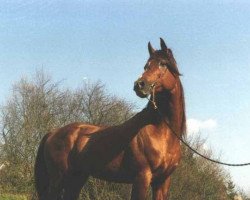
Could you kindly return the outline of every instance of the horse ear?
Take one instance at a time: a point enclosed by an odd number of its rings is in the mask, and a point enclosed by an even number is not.
[[[148,44],[148,50],[150,55],[152,55],[155,51],[155,50],[152,46],[150,42]]]
[[[167,46],[162,38],[160,38],[160,45],[162,50],[168,50]]]

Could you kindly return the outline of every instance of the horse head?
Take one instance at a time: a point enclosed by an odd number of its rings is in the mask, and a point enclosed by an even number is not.
[[[171,49],[169,49],[162,38],[160,38],[160,42],[161,48],[160,50],[156,50],[151,46],[150,41],[148,44],[149,58],[146,63],[144,67],[144,71],[141,77],[135,82],[134,86],[134,90],[139,97],[144,98],[150,95],[159,93],[160,92],[165,90],[170,91],[174,88],[176,84],[179,79],[180,74],[178,70],[177,65],[172,53]]]

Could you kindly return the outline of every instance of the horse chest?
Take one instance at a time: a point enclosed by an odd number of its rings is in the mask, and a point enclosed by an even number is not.
[[[162,151],[157,151],[153,154],[149,156],[148,155],[148,159],[152,172],[156,171],[159,172],[161,171],[163,173],[173,166],[178,164],[179,160],[178,157],[179,157],[177,153],[172,153],[167,151],[167,149],[162,149]]]
[[[154,176],[156,176],[164,174],[168,174],[172,172],[174,167],[175,168],[178,164],[180,159],[180,147],[178,143],[167,141],[164,139],[159,140],[159,138],[157,139],[151,139],[150,143],[149,144],[145,149],[147,159]]]

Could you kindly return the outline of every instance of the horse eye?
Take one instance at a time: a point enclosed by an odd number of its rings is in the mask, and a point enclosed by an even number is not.
[[[160,64],[159,65],[159,69],[162,69],[166,68],[166,65]]]
[[[165,66],[166,68],[167,62],[164,60],[163,60],[159,62],[160,67],[161,66]]]
[[[167,65],[166,62],[162,61],[160,61],[159,64],[159,68],[162,69],[167,69]]]

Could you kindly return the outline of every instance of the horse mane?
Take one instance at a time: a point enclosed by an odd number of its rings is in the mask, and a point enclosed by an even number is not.
[[[180,89],[180,99],[179,99],[182,115],[180,130],[180,133],[177,133],[182,137],[186,137],[186,118],[185,105],[185,101],[184,90],[181,82],[179,78],[178,78]],[[166,52],[167,60],[168,60],[167,65],[167,66],[171,73],[172,73],[176,76],[180,76],[183,74],[179,73],[179,71],[177,65],[177,63],[174,57],[171,49],[169,47]]]
[[[182,114],[181,127],[180,132],[181,130],[180,134],[182,134],[179,136],[183,137],[186,137],[186,128],[187,130],[186,121],[186,115],[185,102],[185,98],[184,91],[181,81],[180,83],[180,87],[181,93],[180,98],[180,102],[182,110],[181,109]]]

